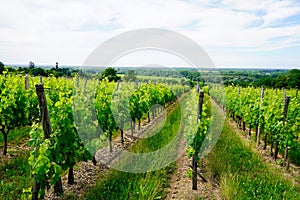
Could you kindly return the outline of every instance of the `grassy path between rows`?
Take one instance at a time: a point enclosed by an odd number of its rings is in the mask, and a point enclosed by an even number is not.
[[[133,173],[118,171],[111,168],[107,173],[99,174],[98,181],[95,187],[94,187],[83,195],[83,199],[133,199],[165,199],[168,186],[168,180],[170,176],[175,170],[176,166],[175,161],[166,167],[155,171],[144,173]],[[180,127],[181,115],[181,109],[179,104],[176,104],[173,110],[168,113],[166,121],[162,129],[160,130],[154,135],[152,137],[140,139],[136,144],[131,147],[130,151],[137,153],[137,152],[142,153],[152,152],[161,148],[170,142],[176,135]],[[150,165],[154,166],[161,161],[156,161]],[[149,132],[158,131],[155,128]],[[130,159],[125,161],[126,163],[130,163]],[[156,127],[162,127],[158,123]],[[163,155],[167,157],[168,155]]]
[[[222,133],[217,143],[212,152],[208,155],[207,160],[208,164],[207,169],[211,176],[219,182],[222,198],[227,199],[296,199],[300,199],[300,186],[295,184],[296,183],[292,180],[285,179],[282,173],[264,162],[262,157],[256,153],[242,141],[236,130],[229,123],[226,119]],[[212,103],[213,107],[218,105]]]
[[[31,175],[30,167],[28,163],[29,152],[29,148],[27,142],[29,137],[30,127],[18,127],[11,131],[8,135],[8,155],[4,157],[0,156],[0,199],[6,199],[4,200],[15,199],[20,199],[23,189],[29,187],[33,182]],[[3,144],[3,136],[0,132],[0,154],[2,154]]]

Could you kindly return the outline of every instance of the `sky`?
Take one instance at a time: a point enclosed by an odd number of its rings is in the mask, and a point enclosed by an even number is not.
[[[294,0],[179,0],[94,0],[45,0],[41,1],[31,0],[0,0],[1,9],[0,18],[0,61],[6,64],[27,64],[32,60],[37,65],[55,65],[56,61],[61,65],[72,65],[81,66],[94,49],[110,38],[128,31],[144,28],[158,28],[171,30],[190,38],[203,48],[217,67],[294,68],[300,68],[300,0]],[[138,66],[152,64],[186,66],[185,62],[174,55],[166,55],[166,52],[141,50],[127,55],[115,61],[112,65]]]

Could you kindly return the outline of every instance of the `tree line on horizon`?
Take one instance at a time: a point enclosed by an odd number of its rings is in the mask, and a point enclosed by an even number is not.
[[[194,69],[180,69],[176,70],[172,69],[167,70],[157,69],[117,69],[110,67],[100,73],[99,78],[107,77],[116,81],[122,78],[117,76],[117,74],[124,74],[122,79],[126,81],[135,81],[138,75],[145,76],[157,76],[164,77],[185,78],[189,80],[191,85],[197,82],[203,82],[204,79],[206,83],[222,83],[225,85],[236,85],[244,87],[251,86],[258,87],[281,88],[300,88],[300,70],[296,69],[288,70],[263,70],[233,69],[223,69],[214,74],[213,72],[203,71],[198,71]],[[76,74],[85,75],[80,70],[67,68],[59,68],[56,62],[56,66],[50,69],[44,69],[39,67],[35,67],[34,63],[30,62],[28,67],[23,67],[15,68],[6,66],[0,61],[0,75],[5,70],[19,74],[28,74],[34,76],[51,76],[60,77],[64,76],[68,77],[72,77]]]
[[[34,76],[38,76],[51,77],[49,76],[61,77],[65,76],[66,77],[71,77],[75,76],[76,73],[78,73],[78,70],[74,69],[66,68],[59,68],[58,66],[58,62],[56,62],[56,66],[50,69],[46,69],[39,67],[35,67],[35,66],[34,62],[30,61],[28,67],[20,67],[16,68],[8,66],[5,66],[0,60],[0,74],[4,73],[3,72],[3,71],[7,71],[11,73],[22,74],[28,74]]]

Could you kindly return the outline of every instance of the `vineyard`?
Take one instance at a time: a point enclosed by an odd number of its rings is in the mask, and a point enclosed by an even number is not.
[[[175,79],[168,83],[162,78],[158,79],[143,77],[134,81],[111,81],[107,78],[101,79],[94,77],[77,76],[73,78],[35,77],[10,74],[5,71],[0,77],[0,128],[2,135],[0,139],[0,146],[3,146],[0,169],[1,184],[0,199],[50,199],[55,198],[80,199],[166,199],[169,195],[166,189],[172,187],[170,181],[184,166],[175,162],[179,157],[189,164],[183,176],[187,179],[189,191],[200,191],[206,188],[205,184],[219,185],[221,192],[214,190],[217,199],[222,198],[233,199],[235,194],[224,193],[230,186],[233,191],[244,190],[244,186],[234,185],[234,181],[244,181],[247,187],[257,189],[257,194],[245,190],[244,194],[237,195],[238,199],[245,199],[252,197],[281,199],[283,198],[296,199],[299,194],[299,180],[293,180],[295,184],[279,175],[273,176],[273,171],[239,141],[227,122],[218,142],[217,125],[223,126],[224,117],[215,102],[235,121],[238,127],[252,137],[259,148],[270,149],[270,155],[287,169],[299,165],[300,139],[300,103],[297,89],[286,90],[262,89],[249,87],[245,88],[229,86],[224,89],[217,85],[211,85],[200,88],[199,84],[194,88]],[[234,169],[244,156],[229,152],[234,149],[231,145],[240,148],[235,152],[242,152],[261,168],[257,171],[259,178],[261,174],[266,174],[267,183],[259,179],[260,183],[245,180],[254,175],[236,177],[232,175],[243,168]],[[233,162],[232,168],[222,168],[221,160],[226,158],[222,163]],[[89,163],[89,171],[78,173],[81,169]],[[243,161],[246,173],[252,165]],[[225,148],[223,144],[230,149],[226,154],[222,154]],[[195,198],[201,194],[189,192]],[[268,180],[270,175],[274,178],[274,182]],[[266,183],[271,187],[262,188]],[[216,142],[216,148],[210,150]],[[283,191],[282,195],[276,194]],[[224,176],[228,182],[224,182]]]
[[[300,200],[300,0],[257,0],[253,1],[231,0],[194,0],[142,1],[92,0],[61,1],[57,0],[38,1],[34,0],[18,1],[1,1],[0,30],[0,200]]]
[[[299,154],[300,144],[300,99],[298,96],[298,90],[282,90],[251,88],[253,87],[243,88],[230,86],[225,88],[225,94],[222,94],[218,88],[213,86],[210,91],[211,96],[225,109],[229,116],[233,118],[244,132],[248,126],[248,135],[251,136],[253,130],[255,130],[255,139],[258,146],[263,145],[263,149],[266,149],[267,145],[270,145],[270,155],[273,156],[274,160],[277,160],[279,151],[284,157],[284,165],[289,169],[290,157],[294,163],[299,164],[300,160]]]
[[[32,174],[35,181],[33,185],[32,194],[33,199],[43,198],[47,189],[53,184],[55,193],[62,194],[63,190],[60,176],[64,171],[68,170],[68,184],[74,184],[74,179],[73,168],[77,162],[92,160],[96,166],[95,154],[97,149],[104,147],[107,143],[106,138],[109,138],[109,151],[113,151],[112,143],[113,133],[120,131],[122,144],[124,144],[124,129],[130,126],[131,132],[131,137],[136,136],[136,123],[138,123],[137,130],[141,129],[141,120],[146,117],[148,122],[151,122],[150,111],[153,119],[166,108],[175,103],[176,99],[189,90],[189,86],[178,86],[174,85],[167,87],[162,84],[142,84],[138,87],[138,82],[134,83],[117,83],[113,82],[82,79],[46,78],[42,80],[38,77],[27,77],[13,76],[4,74],[1,78],[1,102],[1,129],[4,141],[3,155],[7,155],[7,136],[12,129],[23,126],[31,125],[30,138],[28,143],[32,148],[28,161],[32,169]],[[95,107],[85,106],[92,102],[94,103]],[[30,191],[30,188],[25,188],[25,191]],[[39,85],[34,83],[44,83]]]

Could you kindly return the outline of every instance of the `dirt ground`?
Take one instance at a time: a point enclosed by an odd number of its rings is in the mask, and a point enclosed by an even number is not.
[[[189,160],[186,154],[183,154],[177,161],[177,170],[172,177],[170,181],[170,187],[168,190],[168,194],[167,199],[169,200],[173,199],[180,200],[206,199],[221,199],[220,195],[219,186],[207,177],[205,177],[205,172],[203,175],[208,182],[203,182],[199,176],[198,179],[197,190],[192,190],[192,178],[187,176],[187,174],[190,168],[189,165],[191,164],[191,160]],[[204,167],[205,169],[205,164]]]

